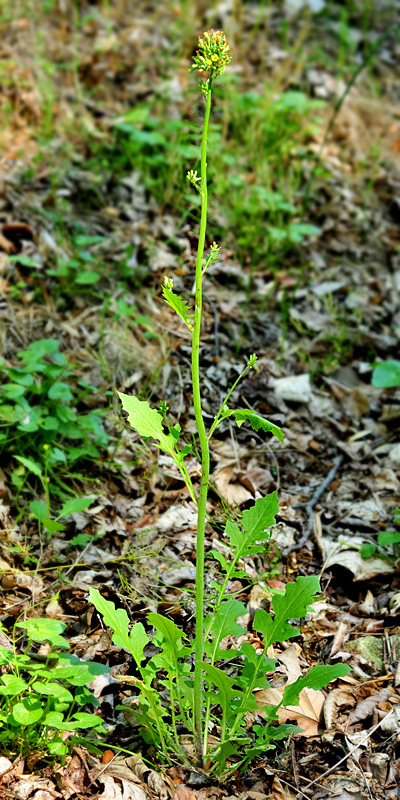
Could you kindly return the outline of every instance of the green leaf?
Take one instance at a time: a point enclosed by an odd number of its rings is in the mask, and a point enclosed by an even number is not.
[[[20,456],[13,456],[30,471],[38,477],[42,477],[42,471],[39,465],[30,459]]]
[[[30,511],[37,520],[42,521],[47,518],[48,513],[47,506],[43,501],[35,500],[30,503]]]
[[[11,424],[18,422],[25,416],[25,410],[20,406],[15,406],[7,404],[2,404],[4,405],[0,405],[0,423]]]
[[[231,548],[235,551],[239,549],[244,546],[246,542],[246,538],[244,533],[240,528],[238,524],[230,520],[228,520],[225,527],[225,533],[228,537],[230,541]],[[215,556],[220,562],[222,566],[222,563],[217,555]]]
[[[11,715],[15,722],[23,726],[34,724],[40,720],[43,715],[43,709],[40,701],[26,698],[21,702],[17,703],[13,708]]]
[[[8,256],[10,262],[15,262],[21,265],[21,266],[38,268],[42,265],[30,257],[20,254],[22,255]]]
[[[89,690],[86,686],[76,687],[74,693],[74,700],[77,705],[84,706],[88,704],[96,707],[100,707],[100,702]]]
[[[3,396],[10,400],[14,400],[24,395],[26,390],[24,386],[17,383],[6,383],[2,388]]]
[[[24,370],[19,368],[8,368],[7,371],[9,379],[26,387],[32,386],[35,382],[32,374],[28,373]]]
[[[14,663],[14,656],[13,651],[0,646],[0,666],[4,666],[6,664]],[[20,663],[21,655],[18,655],[18,663]],[[0,570],[1,575],[2,570]],[[29,660],[29,657],[26,658]]]
[[[213,644],[207,643],[206,649],[208,650],[207,655],[211,655],[211,652],[215,652],[221,640],[228,635],[237,636],[241,636],[245,633],[244,629],[240,624],[236,622],[237,618],[244,615],[247,611],[246,607],[242,602],[232,599],[223,602],[218,610],[212,618],[213,620],[211,628],[211,632],[214,637]],[[206,624],[209,622],[210,618],[206,618]]]
[[[220,553],[216,550],[212,549],[207,552],[206,557],[209,558],[213,558],[219,562],[222,568],[225,572],[227,572],[229,567],[228,562],[224,555]]]
[[[82,285],[92,285],[96,283],[101,279],[101,275],[97,272],[88,270],[77,274],[75,278],[75,283]]]
[[[50,464],[57,463],[65,463],[66,461],[66,456],[64,452],[57,447],[52,447],[50,456],[49,461]]]
[[[37,693],[41,695],[50,696],[55,698],[61,701],[69,702],[73,702],[74,698],[70,691],[58,683],[54,682],[49,683],[45,683],[40,681],[35,681],[32,686],[32,689]]]
[[[93,539],[93,534],[78,534],[72,538],[68,544],[72,547],[84,547],[89,541]]]
[[[162,418],[158,411],[151,408],[148,402],[139,400],[137,397],[128,395],[118,392],[123,408],[128,414],[128,421],[131,425],[141,436],[150,437],[158,441],[157,447],[173,455],[174,448],[176,441],[174,437],[164,431],[162,424]]]
[[[258,689],[266,689],[270,687],[270,683],[265,676],[265,672],[274,672],[276,665],[276,659],[268,658],[261,654],[257,654],[253,647],[248,642],[244,642],[241,647],[240,651],[245,657],[243,668],[240,677],[240,685],[245,686],[250,685],[254,686],[254,676],[256,673],[256,685]],[[262,664],[259,663],[262,659]]]
[[[372,557],[376,554],[377,550],[375,544],[371,543],[363,543],[363,544],[360,551],[361,556],[363,559],[367,559]]]
[[[64,719],[63,714],[59,712],[50,712],[46,714],[45,720],[44,718],[43,724],[50,727],[60,728],[63,723]]]
[[[60,756],[64,756],[68,751],[68,749],[61,738],[53,738],[51,741],[47,742],[46,746],[48,750],[51,755]]]
[[[400,541],[400,531],[397,532],[393,531],[384,531],[379,533],[377,541],[378,541],[379,546],[384,547],[399,543]]]
[[[276,727],[269,726],[265,736],[267,741],[273,740],[275,741],[284,739],[288,739],[290,735],[303,732],[303,729],[298,726],[289,724],[283,724]]]
[[[50,388],[48,392],[48,398],[55,400],[60,400],[68,403],[73,400],[74,396],[69,385],[62,381],[55,381]]]
[[[372,385],[379,388],[394,388],[400,385],[400,361],[390,360],[386,360],[376,365],[373,371],[372,378]]]
[[[314,576],[303,577],[299,576],[295,583],[287,583],[284,595],[275,595],[272,604],[275,615],[274,619],[262,609],[257,609],[254,620],[254,629],[264,635],[264,646],[268,647],[275,642],[280,642],[297,635],[297,631],[286,620],[291,619],[298,619],[304,616],[314,600],[314,596],[320,589],[318,577]]]
[[[78,687],[84,686],[92,681],[98,675],[107,674],[111,671],[109,667],[96,662],[81,662],[77,658],[77,662],[70,666],[61,666],[57,667],[56,677],[60,680],[64,680],[73,686]],[[62,663],[64,656],[60,654],[59,663]]]
[[[177,295],[169,288],[164,284],[162,288],[163,297],[170,307],[172,308],[191,331],[193,330],[193,320],[194,314],[190,312],[187,302]]]
[[[38,407],[28,409],[26,414],[19,424],[18,429],[24,432],[34,432],[38,430],[44,417],[46,413],[44,409],[38,406]],[[27,462],[29,460],[30,464],[35,463],[30,459],[26,459]],[[23,457],[15,457],[20,459]]]
[[[265,432],[269,432],[278,438],[283,446],[284,440],[284,434],[280,427],[258,415],[253,410],[244,410],[240,409],[233,412],[235,417],[236,423],[239,428],[246,420],[250,422],[252,429],[256,431],[260,429]],[[229,416],[227,414],[223,416]]]
[[[333,680],[346,675],[351,671],[350,667],[344,664],[338,664],[336,665],[318,665],[311,668],[305,676],[299,678],[293,683],[286,686],[283,694],[282,703],[282,707],[293,706],[297,706],[300,692],[305,688],[310,688],[317,691],[328,685]]]
[[[262,498],[259,498],[253,506],[243,512],[241,520],[247,538],[249,542],[261,541],[269,537],[265,533],[266,530],[275,524],[275,516],[279,511],[279,502],[276,491]]]
[[[41,339],[31,343],[25,351],[19,351],[17,355],[25,361],[28,361],[32,359],[32,355],[34,355],[36,359],[41,358],[45,355],[50,355],[54,353],[58,350],[59,344],[58,340],[52,339]]]
[[[145,103],[141,103],[136,106],[125,113],[123,116],[125,123],[133,125],[144,122],[148,118],[150,111],[149,105]],[[120,124],[117,122],[113,124]]]
[[[74,718],[64,722],[64,716],[59,712],[49,712],[44,719],[43,724],[49,727],[56,728],[60,730],[66,730],[70,731],[85,728],[95,728],[100,731],[105,732],[105,730],[102,725],[102,719],[92,714],[81,712],[74,713]]]
[[[235,755],[239,753],[239,743],[232,741],[224,741],[215,751],[215,747],[213,753],[211,750],[209,757],[220,767],[217,773],[219,776],[225,766],[228,759]]]
[[[183,632],[173,621],[162,615],[151,611],[147,616],[148,620],[157,630],[163,637],[164,641],[168,644],[170,648],[177,650],[181,649],[181,645],[183,636]]]
[[[73,513],[78,513],[84,510],[90,506],[93,502],[93,497],[77,497],[79,498],[74,498],[65,502],[59,512],[58,518],[67,516]]]
[[[266,496],[258,499],[250,509],[246,509],[243,513],[240,522],[243,528],[243,531],[236,522],[228,521],[225,527],[225,533],[228,537],[233,550],[240,554],[246,549],[250,549],[256,542],[261,542],[266,541],[269,537],[269,528],[275,524],[275,516],[279,511],[279,502],[276,491]]]
[[[36,618],[21,622],[17,622],[15,626],[26,630],[29,639],[37,642],[48,641],[54,645],[65,649],[69,649],[69,644],[60,634],[65,630],[66,626],[62,623],[60,621],[48,618]]]
[[[230,678],[226,673],[211,664],[203,663],[202,666],[206,674],[209,681],[219,688],[219,692],[216,697],[217,701],[221,706],[225,713],[229,713],[231,710],[233,700],[240,700],[244,695],[236,688],[236,683],[235,679]]]
[[[93,728],[102,729],[102,724],[103,720],[95,715],[84,712],[78,712],[73,715],[76,721],[74,724],[74,728]]]
[[[121,647],[131,653],[139,667],[143,659],[143,651],[149,640],[142,623],[135,623],[131,631],[129,631],[129,622],[127,614],[124,609],[116,609],[114,603],[106,600],[101,596],[98,590],[91,588],[89,594],[89,598],[98,612],[102,615],[105,625],[113,629],[113,635],[112,639],[115,645]]]
[[[301,243],[305,235],[306,236],[316,236],[320,233],[320,229],[313,225],[304,223],[291,223],[288,227],[288,236],[290,241],[294,243]]]
[[[75,237],[74,242],[78,247],[87,247],[104,241],[104,237],[102,236],[83,235],[79,235]]]
[[[48,417],[45,417],[42,423],[42,429],[47,430],[58,430],[60,426],[60,425],[58,421],[55,417],[51,416],[46,416]]]
[[[43,721],[43,725],[47,725],[51,728],[59,728],[64,721],[64,715],[57,711],[50,711],[46,715]]]
[[[0,695],[11,696],[15,696],[27,689],[27,683],[22,679],[16,676],[12,675],[3,675],[1,680],[3,685],[0,684]]]
[[[60,531],[65,530],[65,525],[62,524],[55,520],[52,520],[48,518],[42,520],[42,524],[46,529],[48,534],[52,534]]]

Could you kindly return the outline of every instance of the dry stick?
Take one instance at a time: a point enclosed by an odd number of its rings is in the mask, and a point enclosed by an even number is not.
[[[345,761],[353,755],[359,747],[360,747],[371,738],[372,734],[382,725],[384,721],[388,719],[394,712],[393,708],[387,715],[374,726],[373,726],[364,739],[356,745],[341,759],[332,767],[326,771],[320,776],[316,779],[307,783],[304,789],[307,789],[311,786],[321,781],[325,777],[332,772]]]
[[[105,764],[105,765],[91,780],[88,786],[91,786],[94,782],[98,780],[98,779],[112,764],[118,756],[120,752],[117,752],[110,761]]]
[[[313,509],[319,499],[324,493],[327,488],[334,478],[345,456],[339,455],[334,460],[333,466],[318,488],[317,488],[312,497],[307,503],[300,503],[296,504],[295,508],[304,507],[308,514],[308,519],[306,528],[299,541],[294,547],[290,548],[291,552],[301,549],[308,540],[312,530],[313,524]],[[284,553],[286,555],[285,550]]]
[[[306,798],[306,800],[310,800],[310,796],[306,794],[300,789],[287,781],[280,776],[278,776],[278,780],[293,790],[296,791],[297,795],[301,794],[301,796]],[[323,787],[326,792],[326,790],[331,794],[333,794],[333,790],[328,788],[329,787]]]

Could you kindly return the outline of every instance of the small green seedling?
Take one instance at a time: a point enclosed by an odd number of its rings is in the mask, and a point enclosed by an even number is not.
[[[372,385],[379,388],[395,388],[400,386],[400,361],[392,360],[388,360],[375,364],[372,376]]]
[[[163,401],[157,410],[138,398],[119,393],[130,424],[141,436],[154,439],[157,447],[171,457],[180,471],[197,510],[196,574],[196,632],[194,641],[189,641],[173,621],[159,613],[149,613],[146,620],[154,631],[150,635],[140,621],[130,628],[127,613],[103,598],[97,590],[91,589],[90,598],[106,624],[114,630],[113,642],[133,655],[139,677],[132,677],[138,697],[135,715],[145,741],[153,745],[164,758],[222,778],[239,769],[244,770],[254,757],[274,747],[274,742],[300,730],[294,725],[278,725],[279,706],[296,705],[302,688],[319,689],[350,670],[346,665],[316,665],[294,683],[286,685],[280,705],[262,707],[264,718],[249,728],[248,717],[260,711],[254,695],[255,690],[270,687],[266,674],[275,671],[275,660],[267,655],[269,647],[299,634],[290,622],[306,616],[319,590],[318,577],[298,577],[295,583],[288,583],[285,592],[274,597],[272,604],[273,615],[262,609],[257,610],[253,626],[262,639],[262,652],[258,653],[246,639],[246,630],[239,621],[246,613],[245,604],[229,596],[228,587],[231,579],[244,574],[241,565],[246,558],[265,551],[280,505],[275,492],[261,498],[236,521],[227,520],[224,534],[228,544],[226,557],[216,552],[211,553],[219,562],[223,582],[212,582],[214,596],[206,612],[204,598],[205,528],[210,466],[209,441],[216,429],[228,418],[233,418],[238,426],[249,423],[254,430],[273,434],[283,445],[283,432],[278,426],[248,409],[231,409],[228,404],[234,388],[247,372],[257,366],[257,356],[251,355],[242,373],[226,395],[207,432],[205,426],[201,400],[199,371],[202,310],[202,281],[209,265],[219,257],[220,248],[214,243],[204,259],[207,216],[207,143],[213,84],[231,60],[229,47],[223,32],[211,30],[203,34],[191,68],[200,74],[200,88],[205,100],[205,114],[202,138],[200,172],[191,170],[186,176],[200,197],[200,228],[196,263],[194,309],[173,291],[173,279],[166,276],[163,287],[163,297],[192,334],[192,378],[193,400],[201,461],[200,488],[197,492],[188,472],[185,460],[191,450],[190,445],[180,445],[181,425],[169,423],[167,406]],[[159,652],[149,658],[143,652],[151,640]],[[229,636],[232,644],[228,651],[220,645]],[[192,752],[185,743],[188,737],[192,739]]]
[[[72,498],[63,503],[56,516],[51,519],[50,510],[50,501],[48,489],[48,484],[46,480],[43,481],[43,475],[39,474],[43,484],[46,496],[46,502],[39,500],[32,501],[29,505],[29,510],[31,514],[38,522],[40,534],[42,528],[46,530],[48,538],[53,534],[65,530],[65,525],[59,521],[73,513],[80,513],[89,507],[93,503],[93,498],[89,497],[84,497]],[[92,539],[89,535],[87,541]],[[82,544],[82,539],[77,542]]]
[[[377,544],[373,543],[364,543],[360,551],[363,558],[369,558],[378,555],[389,559],[393,561],[398,559],[400,555],[400,530],[394,531],[387,530],[379,532],[377,539]],[[394,517],[393,524],[400,527],[400,508],[393,510]],[[387,548],[391,548],[391,552],[389,555]]]

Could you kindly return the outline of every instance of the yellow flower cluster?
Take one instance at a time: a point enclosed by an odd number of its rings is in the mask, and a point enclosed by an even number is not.
[[[210,77],[216,78],[223,72],[225,68],[231,61],[231,57],[229,53],[230,49],[225,36],[223,32],[212,29],[203,33],[203,38],[199,37],[198,42],[199,47],[193,59],[193,63],[189,71],[197,70],[199,74],[210,71]]]

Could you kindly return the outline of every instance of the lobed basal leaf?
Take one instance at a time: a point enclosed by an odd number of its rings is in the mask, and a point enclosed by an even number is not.
[[[275,642],[280,642],[297,634],[296,629],[288,623],[288,619],[298,619],[304,617],[313,601],[316,593],[320,590],[318,576],[299,576],[295,583],[287,583],[284,595],[275,595],[272,604],[274,612],[274,618],[262,609],[257,609],[254,620],[254,629],[264,635],[264,646],[268,647]]]
[[[347,665],[341,663],[334,665],[317,665],[311,668],[305,676],[300,677],[294,682],[286,686],[282,698],[282,707],[297,705],[298,704],[300,692],[305,688],[309,688],[317,691],[325,687],[332,681],[339,677],[345,677],[352,669]]]
[[[121,647],[131,653],[137,664],[140,667],[143,657],[143,651],[149,640],[142,623],[136,623],[129,631],[129,621],[127,613],[124,609],[116,609],[114,603],[103,598],[97,589],[91,588],[88,596],[98,612],[102,615],[105,625],[113,629],[113,635],[112,639],[115,645]]]

